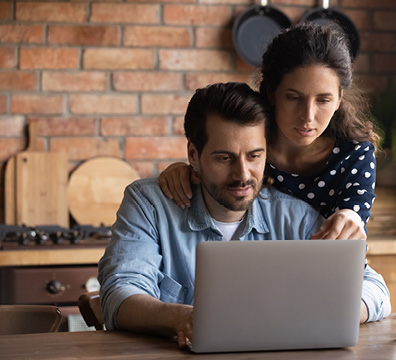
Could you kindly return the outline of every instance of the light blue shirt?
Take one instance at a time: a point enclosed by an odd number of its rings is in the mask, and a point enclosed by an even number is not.
[[[124,197],[117,215],[117,219],[112,228],[112,239],[99,263],[99,278],[103,314],[106,326],[109,330],[117,328],[116,319],[120,304],[131,295],[140,294],[147,294],[166,302],[193,304],[194,288],[196,245],[203,241],[223,241],[223,235],[210,216],[205,206],[200,186],[194,186],[190,208],[183,210],[173,201],[166,198],[160,190],[157,179],[142,179],[134,182],[125,189]],[[255,199],[247,212],[245,226],[240,235],[240,241],[255,240],[287,240],[308,239],[324,221],[321,215],[309,205],[303,201],[281,192],[273,188],[262,190],[260,196]],[[365,275],[371,286],[363,291],[364,299],[369,308],[370,316],[376,319],[384,314],[383,308],[389,300],[389,294],[381,276],[366,266]]]

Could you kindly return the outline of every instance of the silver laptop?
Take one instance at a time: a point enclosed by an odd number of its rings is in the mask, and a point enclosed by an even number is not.
[[[366,242],[362,240],[322,240],[288,241],[254,241],[202,242],[197,247],[192,351],[197,353],[208,352],[228,352],[350,347],[358,342],[361,297],[366,247]]]

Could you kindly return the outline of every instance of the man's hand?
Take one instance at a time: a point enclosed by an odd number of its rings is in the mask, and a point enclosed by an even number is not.
[[[348,209],[343,209],[336,212],[331,216],[325,220],[325,221],[315,234],[311,235],[311,239],[361,239],[366,240],[367,236],[364,230],[363,222],[358,214],[352,210]]]

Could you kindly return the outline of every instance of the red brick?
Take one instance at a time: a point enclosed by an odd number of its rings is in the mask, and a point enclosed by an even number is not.
[[[370,30],[371,28],[371,13],[370,11],[362,10],[342,10],[341,12],[349,18],[353,23],[357,29],[359,31],[366,30]]]
[[[69,96],[69,104],[71,112],[75,114],[127,114],[136,113],[137,105],[137,97],[133,95],[106,95],[74,94]]]
[[[374,55],[373,60],[374,68],[374,72],[379,73],[396,72],[396,54],[377,54],[379,55]]]
[[[232,4],[236,5],[240,5],[244,4],[247,6],[253,5],[251,0],[200,0],[199,3],[202,4],[206,4],[210,5],[217,4],[232,5]],[[276,1],[279,2],[279,0]]]
[[[128,161],[128,162],[138,173],[141,178],[152,177],[156,176],[157,174],[154,169],[154,163],[151,161],[142,161],[138,160],[140,161]]]
[[[20,48],[20,67],[27,69],[69,69],[78,68],[79,64],[79,56],[80,52],[78,49],[68,48],[49,48]]]
[[[121,157],[120,147],[117,139],[106,139],[87,137],[76,137],[74,138],[52,138],[50,141],[50,150],[56,152],[65,152],[69,160],[76,161],[86,160],[93,157],[100,156],[110,156]]]
[[[396,51],[396,35],[389,33],[385,33],[365,32],[360,34],[361,44],[361,51],[381,51],[392,52]]]
[[[16,2],[16,20],[29,21],[56,22],[82,22],[86,21],[86,3],[80,3],[57,2],[53,1],[47,2],[42,1],[42,2],[36,1],[38,2]]]
[[[368,54],[366,53],[359,53],[356,59],[354,64],[355,68],[355,73],[365,73],[369,72],[370,68],[370,59]]]
[[[222,82],[241,82],[250,83],[251,78],[251,74],[235,73],[188,73],[185,77],[185,87],[187,90],[191,90],[195,91],[196,89],[201,88],[213,83]]]
[[[119,40],[118,29],[114,26],[62,26],[49,26],[48,33],[48,39],[49,43],[54,44],[79,45],[88,45],[92,46],[97,45],[119,45]]]
[[[63,112],[63,96],[59,95],[13,95],[11,99],[11,113],[27,113],[40,114],[38,113],[47,114],[59,114]]]
[[[173,119],[173,134],[178,135],[184,135],[184,116],[178,116]]]
[[[233,48],[232,35],[232,29],[214,28],[197,28],[196,31],[196,47],[199,48],[219,48],[217,49],[225,48],[229,49]]]
[[[348,7],[365,8],[369,9],[378,8],[384,8],[395,9],[396,6],[394,0],[375,0],[377,1],[369,0],[339,0],[340,2],[339,6],[342,7]]]
[[[13,137],[23,137],[24,133],[25,121],[23,116],[0,116],[0,133],[2,136]]]
[[[169,119],[166,117],[148,117],[136,116],[134,117],[108,117],[102,118],[101,125],[101,134],[107,136],[148,136],[146,135],[157,136],[167,135],[170,133],[169,128]]]
[[[186,157],[187,149],[186,151],[187,140],[183,137],[135,137],[133,138],[127,138],[126,144],[125,153],[127,159],[180,159]]]
[[[92,22],[120,23],[153,24],[158,24],[159,22],[160,9],[159,5],[147,4],[127,4],[103,3],[95,4],[92,4],[92,14],[90,20]]]
[[[83,60],[85,70],[86,69],[149,69],[154,67],[154,61],[155,55],[153,50],[143,49],[86,49]]]
[[[11,17],[11,7],[12,3],[10,2],[4,2],[0,3],[0,20],[9,20]]]
[[[94,118],[75,118],[53,117],[29,117],[27,122],[36,122],[38,125],[38,132],[42,136],[90,136],[97,135],[97,124],[98,120]]]
[[[4,113],[7,112],[7,96],[3,95],[0,95],[0,113]]]
[[[170,114],[184,114],[191,96],[165,95],[144,95],[143,93],[141,103],[142,101],[142,114],[163,114],[165,115]]]
[[[35,90],[37,87],[37,76],[35,72],[17,71],[13,71],[9,72],[0,72],[0,90]]]
[[[107,80],[107,75],[102,72],[79,72],[75,73],[53,72],[43,72],[42,77],[42,87],[44,91],[102,91],[106,90]]]
[[[207,25],[215,25],[228,26],[232,18],[232,9],[228,6],[216,6],[194,5],[165,5],[163,10],[164,14],[164,20],[165,24],[182,25],[194,26],[196,25],[200,26]]]
[[[395,12],[383,11],[375,11],[374,14],[374,29],[376,30],[387,31],[391,31],[395,32],[396,30],[396,10]],[[396,9],[396,3],[395,5],[395,11]],[[395,34],[392,35],[395,36]]]
[[[180,90],[181,86],[181,74],[174,73],[154,72],[117,72],[113,74],[114,88],[120,91],[176,91]]]
[[[231,57],[228,51],[214,50],[193,50],[190,49],[186,50],[160,50],[160,69],[179,70],[231,70]]]
[[[3,47],[5,48],[0,48],[0,68],[14,68],[16,65],[16,56],[15,49],[13,48],[9,48]]]
[[[169,47],[187,47],[191,45],[190,33],[187,28],[164,26],[134,26],[124,28],[124,44],[127,46],[139,46],[148,47],[152,46]]]
[[[195,0],[157,0],[154,2],[159,3],[194,3],[197,1]],[[148,1],[146,0],[126,0],[126,2],[133,2],[138,3],[140,2],[145,3]],[[113,0],[116,1],[120,1],[118,0]],[[212,1],[214,0],[210,0],[208,1]]]
[[[361,89],[367,93],[370,93],[374,91],[380,91],[380,92],[385,90],[387,85],[388,79],[386,76],[372,75],[359,75],[359,80],[358,78],[357,84]]]
[[[18,138],[19,139],[13,138],[3,138],[2,140],[1,138],[0,155],[0,161],[6,161],[17,153],[24,150],[26,147],[26,142],[24,139]]]
[[[14,25],[8,24],[6,25],[0,25],[0,42],[21,43],[43,43],[43,25],[22,25],[18,24]]]

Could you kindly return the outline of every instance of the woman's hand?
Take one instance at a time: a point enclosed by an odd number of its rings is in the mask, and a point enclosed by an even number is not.
[[[195,173],[192,170],[190,166],[186,164],[181,162],[177,162],[167,167],[159,176],[159,184],[162,191],[167,198],[172,199],[182,208],[189,207],[191,204],[190,200],[192,196],[192,192],[191,188],[190,181],[195,184],[199,184],[199,179]]]
[[[343,209],[336,212],[328,218],[325,221],[315,234],[311,235],[311,239],[361,239],[366,240],[367,236],[365,232],[362,220],[358,214],[352,210],[348,209]]]

